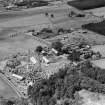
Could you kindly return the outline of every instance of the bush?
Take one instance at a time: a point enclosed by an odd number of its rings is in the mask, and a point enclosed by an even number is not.
[[[41,53],[42,49],[43,50],[42,46],[37,46],[36,51],[37,53]]]

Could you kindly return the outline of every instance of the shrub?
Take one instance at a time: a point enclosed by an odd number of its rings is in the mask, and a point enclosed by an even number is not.
[[[41,53],[42,49],[43,50],[42,46],[37,46],[36,51],[37,53]]]

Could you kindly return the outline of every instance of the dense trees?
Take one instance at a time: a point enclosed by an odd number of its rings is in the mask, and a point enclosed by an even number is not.
[[[81,52],[74,50],[69,54],[68,59],[72,61],[79,61],[80,59],[80,53]]]
[[[93,92],[105,93],[105,83],[104,85],[105,77],[105,72],[101,69],[96,68],[92,67],[91,63],[89,61],[87,62],[86,62],[77,66],[78,67],[65,67],[65,69],[60,69],[59,72],[53,75],[48,79],[44,79],[41,81],[37,83],[35,83],[32,89],[32,92],[29,92],[33,103],[37,105],[54,105],[58,103],[62,103],[62,105],[73,105],[77,103],[78,103],[76,96],[75,98],[75,93],[83,89],[89,90]]]
[[[88,62],[88,64],[81,68],[81,72],[82,72],[87,76],[93,79],[98,81],[103,84],[105,84],[105,70],[103,69],[102,69],[95,67],[90,66],[90,68],[89,66],[90,64]]]
[[[52,44],[52,48],[56,49],[59,53],[63,51],[62,50],[63,44],[59,41],[54,42]]]

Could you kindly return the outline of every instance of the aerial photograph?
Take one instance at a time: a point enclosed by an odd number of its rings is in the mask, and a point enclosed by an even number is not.
[[[0,0],[0,105],[105,105],[105,0]]]

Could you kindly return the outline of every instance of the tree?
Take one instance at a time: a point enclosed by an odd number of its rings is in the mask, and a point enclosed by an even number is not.
[[[68,59],[72,61],[79,61],[80,59],[80,52],[79,52],[75,50],[74,49],[70,55],[69,53]]]
[[[52,48],[56,49],[59,53],[60,52],[62,51],[63,44],[59,41],[55,42],[52,43]]]
[[[43,50],[42,46],[37,46],[36,51],[37,53],[41,53],[42,49]]]
[[[54,18],[54,14],[51,14],[51,18]]]

